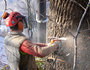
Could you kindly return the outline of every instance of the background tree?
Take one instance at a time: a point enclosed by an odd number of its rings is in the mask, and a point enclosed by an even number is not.
[[[51,54],[49,55],[55,58],[64,60],[66,62],[53,61],[55,62],[46,62],[46,70],[54,70],[52,69],[61,70],[72,70],[73,65],[74,49],[74,37],[72,36],[75,36],[77,29],[78,26],[82,16],[89,1],[90,0],[50,0],[50,9],[48,26],[47,31],[47,40],[49,43],[49,37],[60,37],[64,36],[68,39],[67,40],[63,42],[62,46],[62,50],[58,55],[56,54]],[[88,10],[84,19],[81,28],[78,38],[77,43],[78,43],[77,48],[78,46],[77,57],[77,70],[89,70],[90,68],[90,47],[89,49],[90,45],[90,37],[89,39],[90,35],[90,8],[89,6],[89,10]]]
[[[1,20],[2,20],[0,16],[0,26],[1,24]]]

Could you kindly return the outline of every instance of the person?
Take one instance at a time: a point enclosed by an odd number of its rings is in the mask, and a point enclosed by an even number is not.
[[[4,39],[6,53],[7,55],[8,63],[10,66],[11,70],[38,70],[38,68],[35,63],[35,56],[40,57],[41,57],[41,58],[46,56],[55,51],[56,51],[59,45],[60,43],[61,45],[61,41],[56,40],[53,44],[39,43],[34,43],[25,37],[26,36],[22,34],[24,27],[23,16],[18,12],[13,12],[9,13],[5,12],[3,16],[3,17],[5,20],[6,27],[10,27],[10,31],[5,38],[5,41]]]

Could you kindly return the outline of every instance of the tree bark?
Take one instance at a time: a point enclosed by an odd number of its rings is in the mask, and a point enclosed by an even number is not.
[[[48,26],[47,30],[47,42],[51,41],[48,38],[51,37],[63,37],[63,36],[67,38],[67,40],[62,43],[62,49],[63,49],[60,53],[59,55],[54,54],[50,54],[49,56],[56,57],[59,59],[59,58],[65,61],[64,63],[62,62],[56,62],[56,67],[53,66],[53,62],[49,63],[51,62],[46,62],[46,70],[54,70],[50,68],[54,68],[53,67],[57,70],[72,70],[73,66],[74,48],[74,37],[72,36],[75,36],[79,22],[85,10],[80,6],[82,5],[85,9],[87,5],[87,2],[88,4],[89,0],[74,0],[76,1],[72,0],[50,0],[50,9]],[[86,15],[83,21],[83,24],[82,24],[80,32],[78,37],[77,44],[78,49],[77,56],[77,70],[88,70],[90,69],[89,65],[90,67],[90,47],[89,49],[90,45],[90,18],[90,7],[89,10],[88,10]],[[78,3],[80,4],[77,4]]]

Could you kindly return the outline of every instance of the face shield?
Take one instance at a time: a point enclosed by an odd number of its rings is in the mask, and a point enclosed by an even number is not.
[[[27,21],[26,22],[26,17],[24,16],[22,16],[23,20],[24,28],[28,28]]]

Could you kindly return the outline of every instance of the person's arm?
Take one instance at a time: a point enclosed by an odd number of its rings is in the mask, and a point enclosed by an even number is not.
[[[25,40],[21,46],[21,48],[20,46],[21,51],[34,56],[40,57],[44,57],[48,55],[56,50],[58,46],[58,44],[52,44],[46,45],[46,44],[42,46],[44,47],[41,47],[41,44],[37,45],[39,44],[35,44],[29,41],[30,40]]]
[[[37,45],[41,47],[46,47],[48,45],[44,43],[35,43],[35,45]]]

